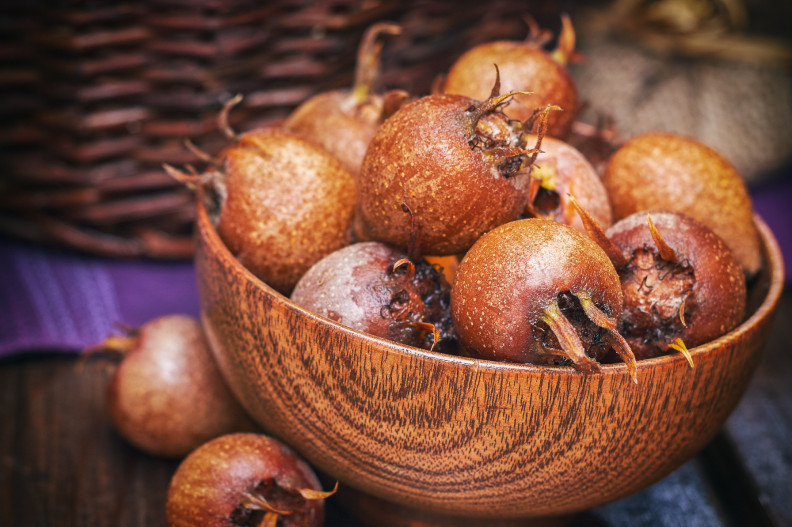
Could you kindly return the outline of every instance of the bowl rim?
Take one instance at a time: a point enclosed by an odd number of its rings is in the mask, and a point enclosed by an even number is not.
[[[504,362],[447,354],[409,346],[359,331],[307,310],[273,288],[255,275],[236,259],[221,239],[209,215],[199,190],[197,194],[196,235],[206,242],[211,252],[220,256],[222,266],[232,269],[258,290],[276,298],[283,306],[308,318],[314,322],[329,326],[335,330],[371,343],[401,358],[416,358],[484,370],[496,370],[501,372],[551,375],[564,377],[585,375],[591,377],[618,375],[629,376],[628,366],[624,363],[602,364],[599,372],[582,373],[569,366],[552,366]],[[722,344],[739,338],[772,313],[784,289],[784,266],[782,254],[776,238],[766,223],[758,214],[754,213],[753,217],[756,230],[762,244],[765,268],[768,278],[768,290],[761,303],[752,314],[732,330],[716,339],[688,350],[695,362],[696,357],[719,348]],[[675,353],[637,361],[637,369],[679,366],[689,367],[687,360],[682,354]]]

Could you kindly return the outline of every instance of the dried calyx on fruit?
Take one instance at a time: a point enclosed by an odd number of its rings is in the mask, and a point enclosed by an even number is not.
[[[291,297],[294,302],[314,313],[328,318],[353,329],[411,346],[447,353],[456,353],[457,338],[450,312],[450,286],[442,271],[415,253],[413,242],[407,253],[391,245],[370,241],[357,243],[343,248],[327,256],[312,267],[297,284]]]
[[[439,94],[426,96],[402,107],[382,125],[370,144],[363,162],[359,184],[359,208],[361,221],[370,238],[404,247],[408,244],[410,228],[401,203],[406,203],[414,210],[416,220],[420,225],[419,252],[423,254],[448,255],[464,252],[484,233],[496,226],[518,218],[526,206],[530,167],[539,151],[547,118],[553,107],[547,106],[533,113],[526,123],[509,120],[501,110],[516,93],[499,95],[500,87],[497,79],[489,98],[481,101],[458,95]],[[526,134],[535,121],[539,121],[539,135],[535,145],[526,145]]]
[[[585,229],[570,198],[572,196],[591,213],[601,225],[606,227],[611,224],[612,216],[610,204],[606,190],[594,168],[578,150],[561,140],[548,137],[542,141],[542,150],[532,168],[528,204],[524,215],[530,217],[545,217],[571,226],[584,233]]]
[[[317,145],[290,132],[277,129],[258,129],[237,136],[227,125],[227,113],[237,99],[229,102],[221,113],[221,125],[233,142],[216,159],[204,156],[210,164],[210,169],[200,174],[193,169],[187,175],[166,164],[165,169],[174,177],[200,189],[208,209],[216,224],[217,232],[232,254],[250,271],[279,292],[288,295],[304,272],[324,256],[350,243],[350,231],[355,209],[356,191],[354,179],[341,162]]]
[[[408,94],[401,90],[392,90],[379,95],[377,85],[380,74],[380,54],[382,43],[377,40],[382,33],[396,35],[402,31],[399,25],[388,23],[377,23],[369,28],[364,35],[359,49],[354,84],[351,90],[339,90],[321,93],[306,100],[288,117],[283,127],[318,143],[343,162],[352,174],[357,177],[365,151],[380,124],[406,101]]]
[[[478,99],[486,96],[493,81],[492,64],[499,64],[504,91],[522,91],[529,92],[515,96],[515,101],[505,111],[506,115],[515,120],[524,121],[532,114],[535,108],[551,105],[564,109],[550,117],[548,134],[554,137],[564,138],[568,136],[577,113],[578,99],[576,87],[565,66],[574,57],[575,35],[569,17],[564,15],[556,49],[548,53],[542,49],[550,38],[549,33],[538,29],[535,22],[530,17],[526,18],[530,28],[529,38],[524,42],[498,41],[478,45],[465,52],[453,65],[447,75],[443,89],[445,93],[463,95]]]
[[[492,230],[480,238],[467,253],[460,264],[452,294],[452,315],[461,340],[480,357],[494,360],[551,365],[571,365],[583,372],[599,371],[599,362],[614,350],[626,364],[630,375],[637,382],[636,362],[629,345],[617,331],[622,310],[622,294],[618,276],[608,257],[599,246],[569,226],[551,220],[532,218],[508,223]]]
[[[199,525],[203,527],[320,527],[324,520],[324,500],[336,491],[323,491],[312,469],[287,446],[274,438],[258,434],[232,434],[217,438],[201,446],[187,456],[178,468],[171,480],[166,501],[166,514],[169,527],[191,527]]]
[[[681,352],[693,367],[694,363],[688,349],[713,340],[737,326],[745,316],[746,290],[744,274],[729,248],[715,233],[699,222],[682,214],[666,211],[639,212],[618,221],[605,232],[582,207],[578,206],[590,235],[608,254],[618,271],[624,295],[624,306],[620,331],[639,359],[655,357],[675,350]]]

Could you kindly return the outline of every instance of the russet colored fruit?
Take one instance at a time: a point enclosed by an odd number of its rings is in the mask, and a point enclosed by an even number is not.
[[[221,154],[222,163],[221,174],[213,188],[220,199],[216,228],[219,234],[229,249],[245,267],[279,292],[288,295],[302,274],[320,259],[350,242],[350,232],[355,206],[355,182],[348,170],[336,159],[323,149],[292,133],[274,129],[261,129],[244,134]]]
[[[408,259],[406,253],[392,246],[376,242],[360,242],[336,251],[313,266],[299,281],[291,297],[294,302],[311,311],[354,329],[411,346],[452,353],[456,351],[456,335],[450,313],[450,286],[441,272],[423,258]]]
[[[262,526],[295,527],[321,527],[324,519],[324,506],[322,499],[331,493],[323,493],[319,482],[312,470],[294,451],[276,439],[261,434],[230,434],[215,439],[201,446],[183,460],[170,481],[166,503],[166,514],[169,527],[258,527]]]
[[[536,151],[526,145],[524,126],[507,119],[500,110],[512,94],[491,97],[483,102],[459,95],[437,94],[423,97],[402,107],[382,125],[369,146],[362,165],[359,192],[360,217],[367,238],[406,248],[411,233],[410,218],[403,213],[402,203],[414,210],[418,231],[419,254],[448,255],[464,252],[484,233],[496,226],[518,218],[526,206],[531,157]]]
[[[603,181],[610,197],[615,221],[636,212],[654,209],[661,209],[679,212],[697,220],[710,228],[729,246],[747,274],[754,275],[761,267],[761,256],[758,236],[753,223],[753,207],[743,179],[732,165],[716,151],[692,138],[673,133],[653,132],[640,135],[629,140],[612,155],[603,175]]]
[[[121,436],[137,447],[153,455],[178,458],[186,455],[195,448],[214,437],[234,432],[256,430],[256,427],[228,389],[214,361],[205,336],[198,321],[186,315],[167,315],[148,322],[124,336],[113,336],[94,348],[99,351],[104,350],[121,352],[123,356],[108,385],[107,406],[112,421]]]
[[[479,356],[486,359],[549,365],[571,365],[585,373],[599,370],[599,361],[614,348],[627,365],[632,376],[636,379],[635,359],[628,345],[616,330],[622,313],[622,294],[618,275],[607,255],[592,241],[569,226],[547,219],[531,218],[508,223],[494,229],[481,237],[467,253],[460,264],[452,294],[452,314],[461,340]]]
[[[565,19],[560,40],[565,46],[552,54],[543,50],[540,42],[529,40],[524,42],[512,41],[495,41],[476,46],[467,51],[453,64],[446,77],[443,89],[444,93],[464,95],[476,99],[486,99],[495,78],[493,63],[499,67],[503,90],[507,92],[516,91],[531,92],[515,96],[514,101],[504,112],[509,118],[519,121],[526,121],[539,108],[549,105],[560,107],[563,111],[553,113],[549,118],[548,135],[562,139],[568,136],[578,111],[578,98],[576,86],[566,69],[566,60],[574,47],[574,33],[568,19]]]
[[[607,227],[612,223],[612,213],[607,192],[594,168],[578,150],[563,141],[547,136],[542,142],[542,150],[531,169],[531,186],[529,202],[526,208],[526,215],[530,217],[545,217],[572,226],[581,232],[585,233],[584,225],[577,213],[570,196],[574,197],[602,226]],[[529,135],[528,142],[532,140]]]

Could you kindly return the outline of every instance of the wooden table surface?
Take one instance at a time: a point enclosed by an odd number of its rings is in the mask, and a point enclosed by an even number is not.
[[[75,357],[43,353],[0,360],[0,526],[81,526],[102,527],[163,526],[166,489],[178,462],[153,458],[126,444],[112,429],[104,411],[104,391],[111,371],[107,364],[94,361],[81,366]],[[572,525],[617,526],[792,526],[792,290],[784,292],[759,370],[743,399],[719,435],[697,457],[657,484],[629,498],[580,514],[572,520]],[[332,497],[328,502],[327,527],[360,526]]]

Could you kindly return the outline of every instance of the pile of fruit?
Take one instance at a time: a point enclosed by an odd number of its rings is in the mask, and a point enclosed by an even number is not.
[[[574,368],[584,374],[598,371],[603,363],[625,362],[635,382],[640,382],[636,361],[680,351],[694,368],[690,349],[734,329],[745,317],[746,285],[763,264],[750,200],[741,177],[723,156],[691,138],[662,132],[644,134],[622,143],[598,171],[580,150],[567,143],[581,104],[565,64],[575,58],[573,29],[566,18],[553,50],[544,50],[552,36],[533,26],[526,42],[495,42],[476,47],[464,53],[427,96],[378,89],[379,53],[387,34],[399,33],[399,26],[382,23],[371,27],[361,43],[355,84],[350,90],[321,94],[303,103],[281,126],[237,134],[225,124],[238,98],[229,102],[219,117],[230,144],[217,158],[195,151],[207,164],[206,170],[166,168],[173,176],[197,188],[228,251],[261,280],[306,309],[351,328],[414,347],[490,360]],[[214,524],[208,518],[225,518],[235,525],[308,525],[321,520],[321,499],[328,495],[273,439],[247,434],[217,438],[194,451],[181,466],[172,483],[168,512],[171,525]],[[207,437],[196,433],[190,447],[166,455],[181,455],[223,433],[251,428],[241,416],[231,425],[214,426]],[[119,430],[133,416],[115,411]],[[111,397],[112,408],[124,408],[122,396]]]
[[[185,174],[167,166],[173,175],[201,187],[221,238],[238,260],[262,280],[306,309],[358,330],[413,346],[482,358],[597,371],[601,363],[624,361],[637,382],[635,361],[679,350],[691,360],[687,349],[712,340],[736,327],[745,315],[746,279],[758,271],[761,259],[750,200],[741,177],[722,156],[691,138],[660,132],[634,137],[615,150],[600,175],[580,151],[567,143],[579,106],[577,90],[564,65],[574,54],[574,33],[566,16],[554,51],[542,49],[550,36],[534,26],[526,42],[496,42],[477,46],[462,55],[429,95],[415,96],[399,91],[381,92],[375,89],[382,36],[399,32],[398,25],[378,24],[369,29],[361,43],[356,84],[349,90],[320,94],[303,103],[279,128],[253,130],[240,135],[225,127],[231,142],[205,172]]]

